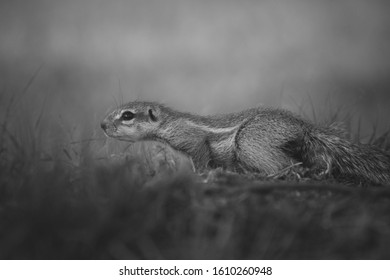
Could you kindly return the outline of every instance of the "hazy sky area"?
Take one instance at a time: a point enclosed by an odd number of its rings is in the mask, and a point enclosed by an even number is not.
[[[377,122],[382,129],[389,128],[390,82],[390,1],[386,0],[242,0],[238,1],[140,0],[136,1],[122,0],[74,0],[70,1],[36,0],[1,0],[0,5],[0,75],[1,109],[4,113],[10,94],[20,94],[35,71],[40,70],[29,90],[21,99],[20,104],[24,104],[18,114],[36,118],[44,105],[46,119],[63,118],[65,123],[89,123],[96,127],[108,108],[114,106],[116,101],[140,99],[160,101],[182,110],[208,114],[242,109],[259,104],[284,107],[297,111],[302,105],[311,118],[310,101],[315,105],[318,116],[325,116],[339,107],[357,117],[361,116],[366,128]]]

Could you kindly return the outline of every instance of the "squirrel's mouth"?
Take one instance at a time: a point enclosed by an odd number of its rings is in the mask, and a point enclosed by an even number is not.
[[[101,127],[105,135],[108,137],[114,138],[122,141],[133,142],[133,143],[138,141],[139,140],[137,137],[137,132],[133,129],[135,128],[127,127],[129,126],[118,125],[113,122],[106,120],[105,120],[101,123]]]
[[[132,138],[125,134],[121,133],[121,131],[116,128],[112,128],[108,129],[103,129],[104,133],[106,136],[107,137],[114,138],[121,141],[132,142],[132,143],[136,142],[136,140]]]
[[[103,129],[103,131],[106,137],[114,137],[112,133],[108,132],[108,131]]]

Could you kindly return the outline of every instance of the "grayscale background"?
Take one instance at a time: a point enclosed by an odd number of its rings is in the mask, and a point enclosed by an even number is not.
[[[1,0],[0,7],[0,105],[2,117],[6,114],[7,106],[14,95],[18,109],[9,113],[8,121],[16,127],[42,115],[42,120],[49,131],[57,131],[58,125],[99,136],[99,123],[107,111],[118,103],[137,99],[159,101],[181,110],[207,114],[235,111],[260,104],[287,108],[317,121],[324,120],[339,110],[340,114],[352,117],[351,127],[355,130],[359,126],[362,139],[369,136],[374,126],[380,131],[389,129],[390,79],[390,2],[386,0],[354,0],[324,1],[300,0],[244,0],[236,1],[214,0],[136,0],[79,0],[61,1],[39,0]]]

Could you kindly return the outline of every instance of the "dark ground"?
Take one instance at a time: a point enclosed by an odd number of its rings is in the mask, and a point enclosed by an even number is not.
[[[72,162],[72,154],[66,150],[62,152],[70,159],[61,162],[59,158],[29,158],[25,153],[6,157],[7,150],[3,150],[0,173],[0,259],[390,259],[390,189],[386,187],[363,187],[338,185],[331,179],[308,178],[303,169],[295,168],[275,179],[257,177],[253,175],[240,175],[217,170],[198,175],[192,173],[185,165],[177,167],[168,159],[148,163],[146,157],[93,160],[86,155],[77,163]],[[149,159],[159,159],[159,154],[153,154],[154,149],[150,149]]]

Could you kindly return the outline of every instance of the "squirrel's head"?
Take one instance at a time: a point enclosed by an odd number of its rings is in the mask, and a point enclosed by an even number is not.
[[[126,141],[135,142],[141,140],[146,140],[154,135],[159,128],[162,118],[162,106],[156,103],[148,102],[141,102],[137,101],[135,102],[131,102],[116,109],[106,116],[106,117],[101,123],[101,127],[107,136]]]

